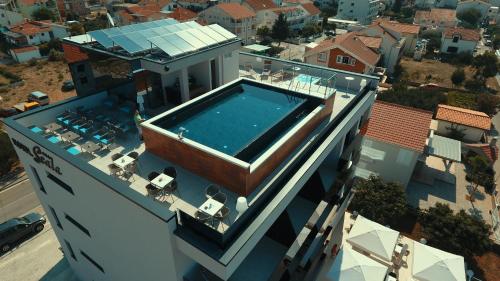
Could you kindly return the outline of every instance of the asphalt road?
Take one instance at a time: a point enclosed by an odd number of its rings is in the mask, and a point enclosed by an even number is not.
[[[35,193],[32,188],[31,184],[29,180],[25,180],[17,185],[0,192],[0,221],[2,222],[11,218],[16,217],[23,215],[36,208],[40,206],[40,203]],[[39,208],[40,212],[44,212],[42,208]]]
[[[24,280],[29,281],[34,280],[69,281],[77,280],[67,261],[59,248],[60,246],[49,222],[47,222],[43,231],[16,246],[10,251],[0,257],[0,280],[5,281],[11,281]],[[29,181],[29,179],[5,190],[0,192],[0,222],[15,217],[19,217],[31,212],[37,212],[44,215],[44,211]]]

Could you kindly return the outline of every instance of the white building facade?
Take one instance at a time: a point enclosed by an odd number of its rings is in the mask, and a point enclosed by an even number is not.
[[[366,25],[371,23],[377,16],[380,11],[381,4],[379,0],[338,0],[338,9],[337,13],[336,18],[347,20],[357,21],[361,23]]]

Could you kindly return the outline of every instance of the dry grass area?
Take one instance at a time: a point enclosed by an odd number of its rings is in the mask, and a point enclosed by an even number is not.
[[[18,75],[24,80],[25,84],[22,86],[5,90],[0,90],[0,96],[4,99],[0,107],[10,107],[21,102],[26,101],[27,97],[31,92],[36,90],[41,91],[47,94],[52,102],[59,101],[76,95],[76,91],[62,92],[61,90],[62,82],[66,80],[71,80],[71,76],[67,64],[61,61],[54,62],[46,61],[39,61],[36,66],[30,66],[26,63],[0,67],[7,67],[8,71]]]
[[[411,58],[403,57],[400,63],[405,70],[408,76],[408,79],[413,82],[424,83],[434,83],[444,87],[455,88],[450,79],[453,72],[456,68],[456,66],[438,61],[434,60],[424,59],[421,61],[415,61]],[[487,86],[500,92],[500,87],[493,76],[487,80]],[[472,79],[475,70],[471,67],[464,67],[467,79]]]

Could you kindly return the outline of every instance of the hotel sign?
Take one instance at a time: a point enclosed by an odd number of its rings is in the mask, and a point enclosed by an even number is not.
[[[12,141],[15,146],[19,149],[23,151],[32,157],[34,161],[40,164],[44,165],[56,173],[60,175],[62,175],[61,170],[60,172],[60,167],[56,166],[55,167],[54,161],[52,156],[45,152],[38,146],[33,146],[31,150],[29,147],[17,140],[13,138],[12,137]]]

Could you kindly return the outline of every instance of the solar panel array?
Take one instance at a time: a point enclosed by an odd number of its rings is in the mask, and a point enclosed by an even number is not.
[[[194,21],[188,22],[180,23],[172,19],[161,20],[136,24],[88,32],[102,46],[107,49],[115,47],[120,47],[131,55],[157,48],[161,50],[169,56],[174,56],[202,49],[211,46],[236,38],[235,35],[216,24],[206,26],[202,26]]]

